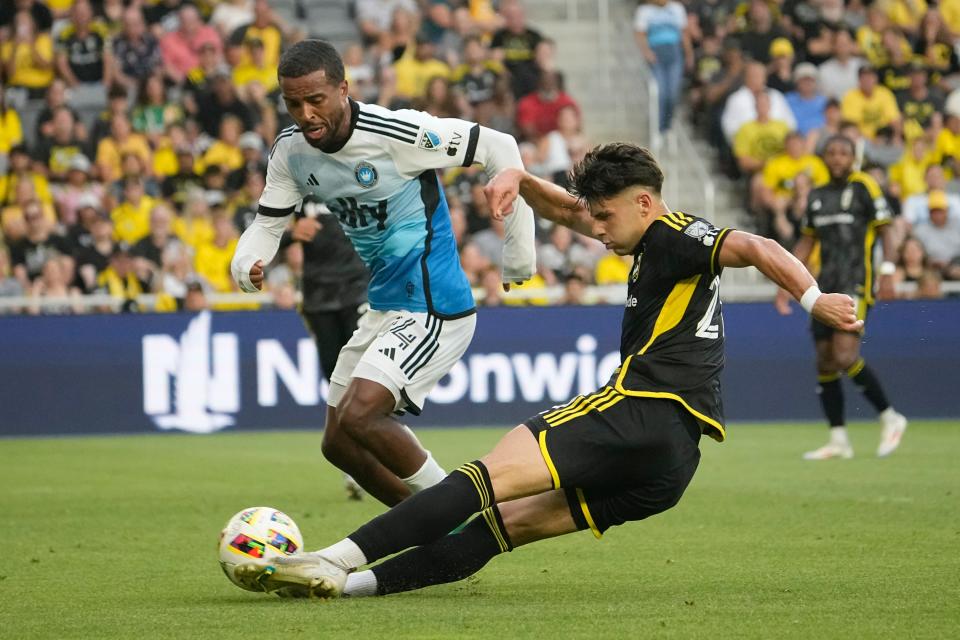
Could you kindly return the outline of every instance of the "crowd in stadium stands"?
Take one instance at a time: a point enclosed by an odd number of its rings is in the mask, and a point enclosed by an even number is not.
[[[125,301],[122,308],[135,311],[139,294],[156,294],[156,311],[206,308],[209,293],[237,291],[228,269],[238,237],[253,218],[264,182],[267,154],[278,131],[291,123],[280,95],[275,69],[284,47],[304,37],[324,37],[322,25],[284,21],[267,0],[182,1],[178,0],[14,0],[0,7],[0,228],[0,296],[77,298],[85,294],[106,293]],[[578,104],[564,90],[563,73],[555,67],[555,43],[529,26],[521,3],[511,0],[357,0],[351,4],[360,38],[342,50],[352,98],[395,108],[417,108],[438,116],[468,119],[517,136],[526,165],[536,174],[560,181],[587,149]],[[442,175],[465,271],[487,306],[507,302],[498,283],[503,226],[492,219],[481,190],[487,177],[479,167],[449,170]],[[604,253],[601,244],[543,226],[540,270],[528,287],[565,283],[565,303],[584,303],[586,284],[626,282],[629,263]],[[277,307],[291,307],[301,257],[295,243],[281,255],[267,282]],[[80,311],[76,303],[42,309],[59,313]],[[34,304],[22,311],[41,312]]]
[[[686,99],[696,124],[718,150],[722,167],[731,177],[742,180],[755,227],[790,248],[797,238],[810,189],[828,181],[828,171],[818,155],[828,137],[839,132],[855,141],[861,169],[875,178],[892,206],[899,247],[898,282],[917,282],[916,297],[940,297],[943,280],[960,280],[960,63],[960,0],[784,0],[695,0],[682,4],[673,0],[652,0],[638,8],[635,23],[639,44],[665,90],[661,92],[661,129],[668,129],[676,100],[682,99],[669,74],[685,69],[689,89]]]

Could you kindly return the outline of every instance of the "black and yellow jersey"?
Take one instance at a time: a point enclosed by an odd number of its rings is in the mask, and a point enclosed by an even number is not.
[[[820,241],[821,268],[817,283],[824,292],[845,293],[857,299],[859,317],[865,313],[865,308],[873,303],[874,276],[873,255],[878,227],[891,222],[891,213],[880,187],[872,177],[862,172],[853,172],[845,179],[833,180],[826,185],[813,189],[809,195],[806,215],[802,231]]]
[[[619,392],[628,396],[672,399],[680,403],[701,422],[704,432],[721,442],[725,435],[719,376],[724,364],[724,332],[719,295],[720,271],[719,252],[730,229],[716,227],[706,220],[680,212],[672,212],[663,215],[651,224],[636,249],[634,263],[630,275],[621,336],[621,365],[611,382]]]

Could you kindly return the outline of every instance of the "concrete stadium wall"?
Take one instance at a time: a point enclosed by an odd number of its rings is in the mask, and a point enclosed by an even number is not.
[[[322,425],[326,384],[320,373],[316,352],[297,314],[290,312],[140,315],[0,317],[0,435],[43,435],[180,431],[207,433],[224,429],[315,428]],[[604,383],[618,362],[620,307],[598,307],[498,308],[480,309],[476,336],[466,356],[434,391],[421,417],[407,416],[410,426],[514,425],[537,412]],[[818,419],[812,348],[805,313],[780,317],[769,304],[725,304],[727,364],[722,381],[728,422]],[[863,350],[868,362],[879,372],[896,406],[910,417],[960,417],[960,301],[886,303],[871,311]],[[873,411],[850,384],[846,408],[851,419],[872,418]]]

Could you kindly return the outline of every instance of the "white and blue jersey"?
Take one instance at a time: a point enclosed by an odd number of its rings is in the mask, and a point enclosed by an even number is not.
[[[290,215],[305,195],[311,195],[324,203],[336,215],[355,249],[370,270],[369,303],[372,309],[425,312],[447,320],[468,315],[475,311],[471,288],[460,264],[446,199],[436,169],[473,164],[480,128],[477,124],[455,119],[440,119],[419,111],[405,110],[396,111],[351,101],[351,135],[340,151],[328,154],[311,146],[296,126],[281,131],[270,155],[265,188],[259,202],[259,214],[281,218]]]

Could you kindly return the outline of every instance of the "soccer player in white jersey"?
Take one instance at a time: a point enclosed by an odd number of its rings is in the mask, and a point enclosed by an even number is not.
[[[490,177],[507,167],[523,168],[517,144],[511,136],[459,119],[440,119],[419,111],[394,111],[348,99],[343,63],[333,46],[321,40],[304,40],[284,52],[277,70],[284,101],[296,124],[280,133],[270,154],[266,182],[256,218],[241,237],[230,268],[243,291],[252,292],[262,288],[264,265],[272,261],[292,213],[305,195],[313,195],[334,213],[371,274],[368,296],[370,310],[360,319],[357,331],[342,350],[331,378],[322,450],[326,458],[388,506],[440,481],[447,475],[410,430],[393,417],[398,411],[419,414],[429,392],[460,358],[472,339],[476,318],[471,289],[460,264],[445,197],[436,169],[480,163]],[[535,271],[534,223],[531,209],[521,200],[505,219],[503,286],[529,279]]]

